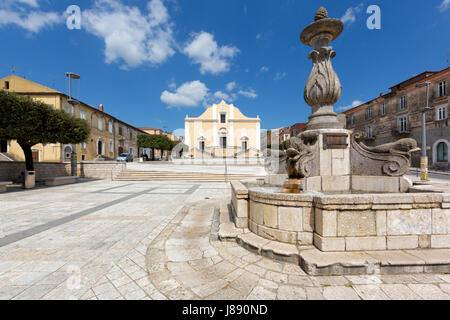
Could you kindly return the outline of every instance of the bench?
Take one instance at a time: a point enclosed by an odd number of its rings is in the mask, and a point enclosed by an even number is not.
[[[6,182],[0,182],[0,193],[5,193],[7,190],[7,185],[10,185],[14,182],[8,181],[4,181]]]
[[[49,178],[45,179],[45,185],[48,186],[57,186],[61,185],[72,184],[77,182],[78,178],[77,176],[66,176],[62,177],[57,177]]]

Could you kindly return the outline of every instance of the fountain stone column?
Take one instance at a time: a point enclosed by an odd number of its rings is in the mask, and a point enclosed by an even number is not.
[[[312,70],[304,90],[304,98],[308,105],[312,107],[312,115],[309,117],[308,130],[321,129],[341,129],[344,127],[339,123],[337,115],[333,110],[333,105],[340,99],[342,92],[342,87],[339,79],[333,68],[331,61],[336,55],[329,44],[334,40],[342,33],[344,26],[340,19],[328,18],[328,13],[326,9],[321,7],[315,15],[315,21],[303,30],[300,37],[302,43],[306,45],[314,48],[308,56],[313,62]]]
[[[344,28],[343,22],[338,19],[328,18],[328,11],[322,7],[317,11],[313,22],[302,31],[300,38],[302,43],[313,48],[308,57],[314,64],[304,90],[304,98],[307,104],[312,107],[312,113],[306,128],[307,131],[302,134],[302,141],[312,141],[308,137],[317,137],[316,142],[310,143],[313,151],[312,160],[303,162],[304,172],[304,183],[303,190],[308,191],[331,192],[348,192],[351,188],[350,139],[352,132],[345,129],[345,123],[340,123],[337,115],[333,110],[333,105],[340,99],[342,92],[342,87],[338,76],[334,70],[331,61],[336,55],[329,44],[341,34]]]

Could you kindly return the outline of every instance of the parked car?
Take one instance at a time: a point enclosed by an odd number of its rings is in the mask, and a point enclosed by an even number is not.
[[[117,162],[132,162],[133,160],[133,156],[132,154],[124,153],[122,154],[120,154],[117,158]]]

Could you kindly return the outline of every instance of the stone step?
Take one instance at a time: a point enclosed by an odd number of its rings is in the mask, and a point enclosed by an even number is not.
[[[187,172],[178,172],[156,171],[145,171],[127,170],[118,174],[114,180],[121,181],[182,181],[205,182],[221,182],[241,180],[252,178],[264,178],[261,176],[238,174],[232,174],[228,175],[222,174],[205,173]]]
[[[424,273],[450,273],[450,249],[426,249],[387,251],[336,252],[323,252],[312,246],[305,247],[268,240],[252,233],[247,229],[237,229],[232,222],[221,217],[218,236],[221,241],[235,241],[243,247],[254,253],[276,260],[295,263],[301,266],[304,271],[310,275],[347,275],[351,274],[358,275],[389,274]]]

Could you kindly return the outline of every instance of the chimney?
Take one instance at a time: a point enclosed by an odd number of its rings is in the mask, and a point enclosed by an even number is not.
[[[380,93],[380,97],[384,96],[383,95],[383,93]]]
[[[102,112],[104,112],[104,109],[103,104],[100,104],[99,106],[99,110]]]

